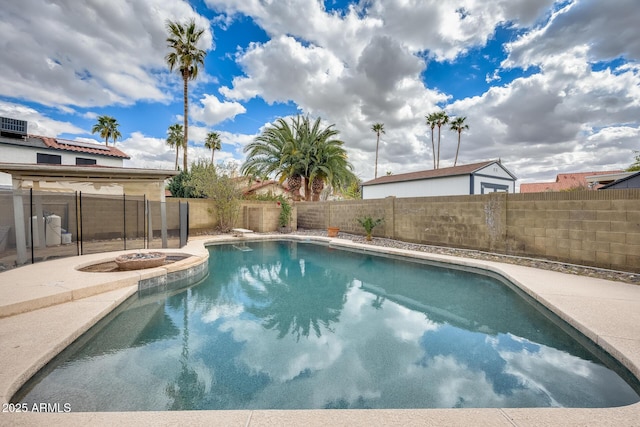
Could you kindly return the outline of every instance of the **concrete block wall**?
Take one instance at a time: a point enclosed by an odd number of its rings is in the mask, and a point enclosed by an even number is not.
[[[509,208],[507,222],[507,231],[509,242],[509,252],[518,255],[532,254],[547,258],[607,268],[634,271],[640,271],[640,189],[625,189],[623,190],[589,191],[560,193],[516,194],[508,197]]]
[[[340,227],[341,231],[363,235],[364,231],[354,219],[361,216],[385,217],[385,224],[375,228],[373,234],[409,242],[480,250],[515,255],[536,257],[626,271],[640,272],[640,189],[624,189],[618,190],[515,194],[497,193],[485,195],[416,198],[394,198],[333,202],[307,202],[298,204],[298,226],[309,229],[326,229],[328,225]]]
[[[278,230],[280,210],[281,210],[276,201],[243,201],[240,205],[240,209],[237,221],[235,226],[252,230],[256,232],[272,232]],[[179,199],[189,203],[189,223],[190,233],[208,232],[214,230],[218,227],[218,223],[215,213],[215,206],[213,202],[207,199]],[[291,226],[292,230],[297,229],[297,208],[294,204],[292,211]]]

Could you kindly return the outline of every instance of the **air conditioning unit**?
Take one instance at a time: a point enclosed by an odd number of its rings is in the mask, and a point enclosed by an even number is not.
[[[27,121],[23,120],[16,119],[4,117],[0,117],[0,133],[3,135],[15,137],[23,137],[27,135]]]

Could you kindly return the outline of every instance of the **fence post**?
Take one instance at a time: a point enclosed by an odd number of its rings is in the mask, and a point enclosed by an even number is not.
[[[75,191],[75,210],[76,234],[76,238],[77,256],[81,255],[81,250],[80,243],[81,245],[80,230],[80,221],[79,200],[78,191]]]
[[[79,196],[79,219],[78,217],[80,231],[78,239],[79,239],[80,243],[80,255],[84,254],[83,253],[83,241],[84,235],[83,220],[82,199],[82,191],[80,191]]]
[[[124,192],[123,193],[123,242],[124,250],[128,249],[127,248],[126,241],[126,196]]]

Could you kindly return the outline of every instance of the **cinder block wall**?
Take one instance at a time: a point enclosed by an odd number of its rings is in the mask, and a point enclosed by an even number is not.
[[[393,198],[337,202],[298,203],[298,224],[300,228],[323,229],[330,225],[339,227],[343,231],[356,234],[365,234],[355,218],[366,215],[385,218],[384,225],[374,228],[374,236],[383,236],[409,242],[472,249],[509,254],[544,258],[578,264],[629,271],[640,272],[640,190],[636,189],[518,194],[497,193],[486,195],[416,198]]]
[[[256,232],[272,232],[278,230],[279,222],[280,208],[275,201],[253,201],[249,202],[241,202],[239,214],[235,226],[237,227],[250,229]],[[207,199],[179,199],[189,203],[189,225],[190,233],[204,232],[214,230],[218,225],[214,203]],[[291,226],[292,230],[297,229],[297,209],[294,204],[292,211]]]
[[[509,195],[508,202],[507,232],[509,244],[509,252],[520,255],[532,255],[607,268],[635,271],[640,271],[640,189],[625,189],[623,190],[585,191],[580,192],[521,194]]]

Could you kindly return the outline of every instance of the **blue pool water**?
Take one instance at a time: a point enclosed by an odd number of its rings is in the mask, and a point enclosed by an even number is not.
[[[59,356],[15,396],[15,402],[69,402],[73,411],[171,410],[204,409],[418,408],[485,407],[610,407],[639,402],[637,381],[594,346],[577,341],[568,327],[558,327],[553,316],[530,303],[500,279],[465,271],[308,243],[272,241],[210,247],[209,278],[185,290],[133,298]]]

